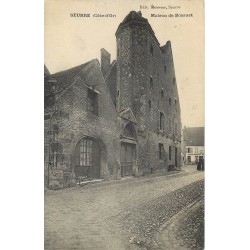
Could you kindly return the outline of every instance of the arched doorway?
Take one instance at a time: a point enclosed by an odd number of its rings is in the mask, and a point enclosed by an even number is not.
[[[136,132],[132,123],[130,122],[128,122],[124,128],[123,133],[123,135],[121,141],[121,177],[124,177],[133,175],[133,166],[134,162],[136,159]]]
[[[87,178],[94,179],[100,178],[102,160],[102,156],[103,152],[101,144],[97,140],[90,137],[84,137],[78,141],[75,148],[75,152],[74,159],[75,167],[74,171],[75,171],[76,178],[83,177]]]

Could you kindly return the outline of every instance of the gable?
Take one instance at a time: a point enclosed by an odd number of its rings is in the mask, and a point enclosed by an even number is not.
[[[122,118],[135,124],[137,124],[137,121],[134,115],[133,114],[132,110],[129,108],[128,108],[124,110],[119,113],[119,116]]]

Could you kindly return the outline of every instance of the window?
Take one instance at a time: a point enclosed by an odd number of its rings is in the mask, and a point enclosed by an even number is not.
[[[169,146],[169,160],[171,160],[172,150],[172,148],[173,147]]]
[[[153,89],[153,79],[151,75],[150,78],[150,88]]]
[[[191,156],[188,156],[187,158],[187,162],[190,163],[191,163]]]
[[[160,130],[163,130],[164,128],[164,115],[161,111],[160,113]]]
[[[195,156],[195,162],[198,162],[198,156]]]
[[[87,98],[87,110],[92,113],[96,115],[98,114],[98,106],[97,93],[90,89],[88,89]]]
[[[129,123],[125,126],[123,135],[126,137],[135,139],[136,137],[135,130],[132,124],[130,123]]]
[[[175,98],[175,106],[177,106],[177,100]]]
[[[171,106],[171,98],[169,98],[169,106]]]
[[[177,128],[177,123],[175,123],[175,135],[177,135],[177,130],[178,126]]]
[[[57,90],[57,83],[56,78],[55,80],[52,76],[52,78],[50,78],[48,82],[49,90],[51,93],[55,93]]]
[[[91,166],[92,164],[92,140],[84,139],[80,141],[80,166]]]
[[[150,49],[150,53],[153,57],[153,46],[151,44]]]
[[[148,102],[149,109],[151,109],[152,106],[151,101],[150,99]]]
[[[167,68],[165,64],[164,69],[166,75],[167,72]]]
[[[196,155],[198,152],[198,148],[196,146],[195,151]]]
[[[164,97],[164,90],[162,89],[160,93],[161,95],[162,100]]]
[[[159,159],[162,160],[163,159],[164,151],[164,147],[162,143],[159,143]]]
[[[50,89],[50,90],[53,94],[56,90],[56,85],[55,84],[51,84]]]
[[[191,147],[187,148],[187,152],[189,153],[193,153],[193,148],[189,148]]]

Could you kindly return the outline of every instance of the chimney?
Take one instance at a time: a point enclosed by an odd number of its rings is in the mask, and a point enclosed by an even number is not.
[[[107,74],[110,70],[110,58],[111,56],[109,52],[107,52],[103,47],[101,50],[101,70],[103,74],[103,75],[105,78]]]

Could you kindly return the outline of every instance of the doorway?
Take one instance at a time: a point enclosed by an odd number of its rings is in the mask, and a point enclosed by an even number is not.
[[[127,143],[121,142],[121,177],[130,176],[134,175],[133,174],[133,162],[136,158],[136,145],[131,143]]]

